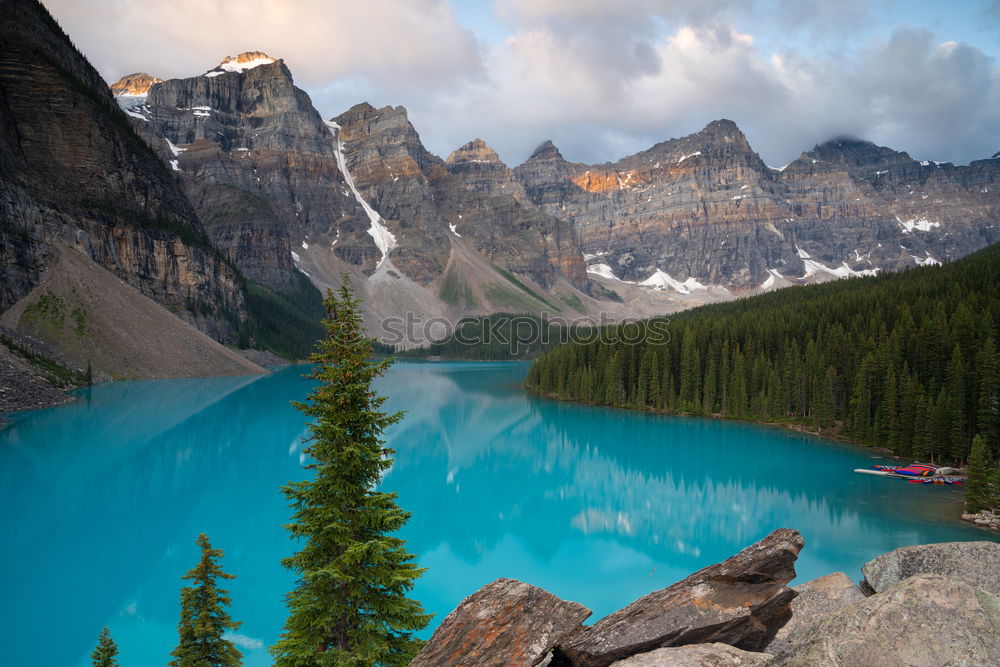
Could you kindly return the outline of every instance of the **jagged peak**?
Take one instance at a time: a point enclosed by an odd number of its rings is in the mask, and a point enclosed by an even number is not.
[[[451,153],[446,161],[447,164],[468,163],[491,163],[502,164],[499,155],[481,139],[476,138]]]
[[[708,123],[702,131],[730,131],[741,132],[741,131],[737,124],[733,120],[723,118],[714,120]]]
[[[277,59],[271,57],[265,53],[260,51],[247,51],[234,56],[227,56],[214,68],[208,71],[205,75],[210,77],[220,75],[227,72],[241,73],[259,66],[277,62]]]
[[[994,154],[993,155],[991,159],[1000,159],[1000,151],[999,151]]]
[[[561,153],[551,140],[546,140],[534,150],[529,159],[529,160],[540,159],[564,159]]]
[[[162,83],[163,80],[144,72],[138,72],[121,77],[119,80],[110,86],[112,93],[116,96],[142,96],[147,95],[151,86],[157,83]]]
[[[388,105],[377,109],[366,101],[356,104],[331,120],[344,127],[344,137],[353,136],[354,132],[363,127],[363,134],[369,134],[381,131],[392,131],[402,129],[404,134],[419,138],[409,121],[407,110],[402,106],[394,106]]]
[[[746,137],[738,126],[734,121],[727,119],[718,119],[710,122],[697,134],[703,137],[719,138],[723,141],[730,142],[734,141],[743,143],[747,143]]]
[[[344,114],[369,114],[375,112],[376,108],[367,101],[363,101],[354,105],[347,110]]]

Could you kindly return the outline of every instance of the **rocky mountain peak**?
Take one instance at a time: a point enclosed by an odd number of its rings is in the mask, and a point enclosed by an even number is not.
[[[734,121],[726,119],[719,119],[711,122],[695,135],[712,143],[733,143],[742,144],[749,147],[749,143],[743,133]]]
[[[537,147],[529,158],[531,160],[562,160],[564,159],[561,153],[551,140],[547,140]]]
[[[451,153],[445,162],[450,165],[473,163],[480,163],[503,164],[498,154],[481,139],[476,138]]]
[[[162,83],[163,80],[144,72],[140,72],[124,76],[110,86],[112,92],[116,97],[123,96],[146,96],[151,86],[157,83]]]
[[[347,142],[378,135],[381,141],[399,147],[406,146],[420,156],[420,161],[426,157],[418,134],[409,121],[407,110],[402,106],[386,106],[377,109],[366,101],[355,105],[342,114],[332,119],[341,126],[340,138]]]
[[[994,154],[993,153],[992,159],[1000,159],[1000,151],[999,151]]]
[[[867,176],[878,175],[880,170],[911,166],[914,162],[908,154],[885,147],[881,147],[869,141],[848,137],[838,137],[818,145],[805,156],[810,158],[845,166],[856,176],[862,178]]]
[[[233,56],[227,56],[214,68],[205,74],[208,76],[217,76],[227,72],[241,73],[259,66],[277,62],[277,60],[260,51],[249,51]]]

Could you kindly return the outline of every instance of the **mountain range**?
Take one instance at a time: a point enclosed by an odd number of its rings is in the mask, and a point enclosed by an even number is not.
[[[320,288],[335,285],[346,270],[364,295],[370,332],[389,335],[378,323],[402,312],[454,321],[464,316],[499,311],[527,311],[571,318],[649,315],[790,285],[889,271],[952,260],[1000,239],[1000,160],[991,157],[966,166],[913,160],[905,153],[844,137],[816,146],[782,168],[765,165],[734,122],[718,119],[692,135],[666,141],[613,163],[593,165],[568,162],[551,142],[544,142],[524,164],[511,168],[482,139],[474,139],[442,159],[426,150],[404,107],[375,108],[364,102],[324,122],[281,60],[252,52],[228,58],[199,76],[163,81],[147,74],[133,74],[112,86],[138,130],[173,168],[216,245],[250,275],[275,288],[286,289],[290,272],[302,271]],[[243,192],[261,198],[275,215],[267,221],[222,215]],[[219,196],[220,184],[241,191]]]
[[[571,320],[649,316],[788,286],[950,261],[1000,239],[1000,154],[963,166],[914,160],[904,153],[856,139],[838,138],[814,147],[783,168],[766,166],[734,122],[717,119],[695,134],[666,141],[613,163],[590,165],[567,161],[550,141],[544,143],[523,163],[511,169],[482,139],[473,139],[443,159],[427,150],[402,106],[375,108],[365,102],[324,120],[283,61],[258,51],[235,55],[192,77],[166,80],[139,72],[108,86],[36,0],[7,0],[0,30],[6,46],[0,60],[0,305],[4,325],[70,351],[67,363],[81,366],[89,359],[70,313],[99,307],[72,288],[84,271],[110,271],[123,293],[145,299],[211,342],[302,357],[316,331],[321,290],[339,285],[345,273],[363,300],[368,332],[405,348],[444,332],[427,326],[493,312],[531,312]],[[87,260],[62,262],[68,251]],[[114,327],[131,332],[127,316]]]

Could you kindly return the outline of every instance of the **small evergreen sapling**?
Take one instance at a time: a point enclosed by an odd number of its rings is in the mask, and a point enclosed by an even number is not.
[[[98,643],[91,654],[91,658],[93,667],[118,667],[119,664],[116,658],[118,654],[118,649],[117,645],[113,639],[108,628],[104,627],[99,635]]]
[[[223,554],[221,550],[212,548],[208,537],[203,533],[196,539],[201,551],[200,562],[181,578],[194,582],[192,586],[181,588],[181,618],[178,626],[179,644],[171,654],[175,658],[169,663],[170,667],[239,667],[242,663],[242,654],[233,643],[222,636],[228,630],[237,630],[241,623],[232,621],[226,609],[231,603],[228,592],[217,585],[217,579],[235,579],[234,575],[223,572],[218,562]]]
[[[994,494],[993,482],[994,474],[990,460],[989,450],[984,439],[978,434],[973,440],[969,460],[966,487],[966,510],[973,514],[992,507],[998,502]]]

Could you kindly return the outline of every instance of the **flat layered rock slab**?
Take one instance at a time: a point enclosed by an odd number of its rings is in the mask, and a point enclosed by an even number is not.
[[[881,592],[912,576],[919,574],[937,574],[964,580],[980,589],[1000,596],[1000,543],[989,541],[971,541],[930,544],[902,547],[869,561],[861,568],[865,579],[861,587],[868,592]]]
[[[818,665],[833,667],[914,667],[946,665],[969,666],[1000,665],[1000,598],[986,591],[978,590],[965,581],[934,574],[913,576],[885,591],[836,611],[812,628],[805,643],[777,656],[774,665],[785,667],[811,667]]]
[[[791,616],[790,604],[797,594],[785,585],[795,576],[794,563],[804,543],[798,532],[790,529],[780,529],[721,563],[709,566],[671,586],[649,594],[572,636],[557,646],[552,664],[579,667],[604,667],[638,654],[665,647],[718,642],[751,651],[763,649]]]
[[[613,663],[612,667],[763,667],[770,664],[774,656],[768,653],[747,652],[720,642],[710,644],[700,644],[677,647],[662,648]]]
[[[774,654],[785,652],[792,646],[802,643],[808,636],[813,626],[835,611],[865,599],[864,595],[845,573],[837,572],[793,587],[798,596],[791,604],[792,617],[778,632],[767,648],[768,652]]]
[[[579,628],[581,624],[592,612],[581,604],[563,600],[543,589],[512,579],[502,578],[488,584],[464,600],[444,620],[420,653],[411,663],[411,667],[480,666],[533,666],[542,661],[557,642]]]

